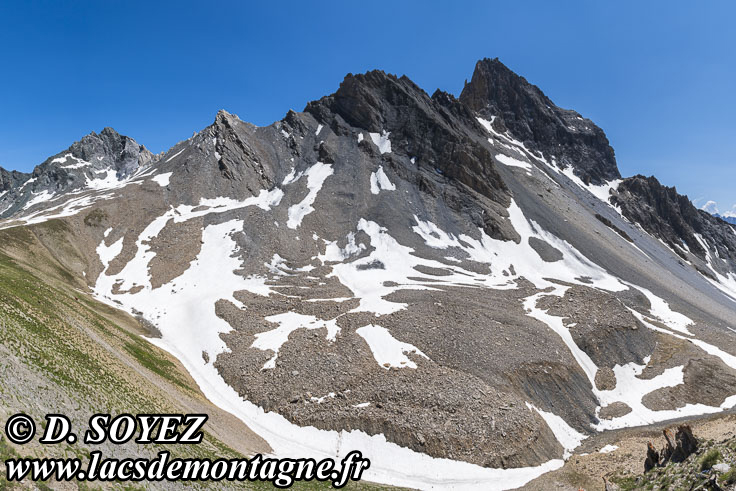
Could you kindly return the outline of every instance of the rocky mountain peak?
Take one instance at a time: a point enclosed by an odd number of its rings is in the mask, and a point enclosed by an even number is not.
[[[508,191],[496,169],[493,159],[484,139],[477,137],[483,132],[472,113],[466,109],[451,95],[438,91],[432,98],[406,76],[398,76],[375,70],[361,75],[348,74],[334,94],[308,104],[305,111],[324,124],[330,125],[337,134],[344,134],[356,128],[384,138],[391,138],[391,154],[381,157],[386,159],[400,156],[413,161],[418,168],[442,175],[456,183],[460,183],[496,202],[506,205],[509,198]]]
[[[0,166],[0,193],[4,193],[18,186],[29,178],[30,174],[20,172],[16,171],[8,171]]]
[[[643,175],[595,187],[549,166],[568,167],[589,183],[618,177],[613,154],[601,130],[574,112],[557,108],[543,93],[496,60],[482,60],[460,98],[438,89],[431,96],[406,77],[377,71],[347,76],[335,92],[268,126],[255,126],[221,110],[210,124],[159,157],[109,128],[89,135],[47,161],[0,200],[0,236],[0,254],[37,253],[45,273],[31,276],[36,282],[60,267],[75,296],[84,291],[140,320],[142,332],[158,331],[159,342],[178,357],[204,393],[263,432],[274,454],[338,455],[350,430],[350,445],[364,452],[393,484],[412,488],[451,487],[490,489],[517,487],[574,454],[598,454],[599,444],[615,441],[597,433],[732,409],[736,399],[736,331],[736,235],[729,225],[693,207],[687,198]],[[35,249],[17,239],[23,226]],[[62,299],[68,315],[71,297],[45,290]]]
[[[559,108],[537,87],[512,71],[497,59],[485,59],[477,62],[471,81],[466,83],[459,100],[483,118],[491,120],[498,131],[508,131],[528,148],[540,152],[549,160],[554,159],[559,167],[573,166],[574,172],[587,183],[599,183],[620,178],[614,153],[603,131],[591,121],[582,117],[575,111]]]
[[[147,165],[154,161],[155,157],[151,152],[131,138],[120,134],[112,128],[106,126],[99,134],[92,132],[73,144],[68,150],[53,158],[47,160],[45,164],[54,164],[59,163],[59,159],[70,153],[75,158],[90,163],[96,169],[114,169],[118,178],[123,178],[133,174],[139,167]],[[43,164],[39,169],[39,174],[44,171]]]
[[[348,74],[334,94],[309,103],[305,110],[319,116],[325,108],[338,115],[351,126],[364,129],[370,132],[379,132],[386,129],[387,125],[395,114],[395,110],[402,105],[415,105],[420,99],[429,99],[424,92],[406,77],[398,77],[379,70],[375,70],[362,74]]]
[[[224,109],[220,109],[217,113],[215,119],[215,124],[219,124],[232,125],[235,121],[242,122],[238,116],[230,113]]]
[[[0,170],[0,188],[4,194],[0,196],[0,215],[6,217],[57,197],[65,193],[87,189],[94,190],[104,190],[130,177],[139,169],[150,165],[158,160],[157,156],[131,138],[120,134],[110,127],[106,127],[99,133],[91,132],[65,150],[50,157],[28,174]]]

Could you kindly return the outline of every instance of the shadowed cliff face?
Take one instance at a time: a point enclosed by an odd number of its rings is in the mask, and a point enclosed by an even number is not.
[[[705,241],[709,248],[713,248],[718,258],[728,261],[731,265],[731,270],[736,264],[736,234],[732,233],[732,227],[722,220],[696,208],[687,196],[678,194],[676,188],[662,185],[656,178],[639,175],[623,180],[612,198],[612,202],[621,208],[622,214],[631,221],[639,224],[648,232],[666,242],[671,248],[685,257],[683,245],[703,261],[707,259],[706,251],[696,234]]]
[[[16,171],[8,171],[0,167],[0,193],[8,191],[18,186],[30,177],[30,174],[20,172]]]
[[[372,71],[365,74],[347,75],[336,93],[307,105],[306,111],[313,114],[318,120],[329,121],[337,133],[344,132],[346,128],[340,129],[341,124],[366,130],[371,133],[390,134],[392,154],[413,157],[418,166],[430,172],[437,172],[504,206],[509,204],[509,193],[494,165],[492,156],[482,136],[484,132],[469,109],[449,94],[437,91],[432,98],[405,76],[398,78],[380,71]]]
[[[561,168],[572,165],[575,172],[584,182],[597,184],[619,178],[614,152],[603,131],[591,121],[580,116],[577,112],[557,107],[541,90],[510,70],[497,59],[483,59],[477,63],[471,81],[466,83],[459,100],[483,118],[493,121],[495,129],[502,132],[507,130],[531,150],[540,152],[550,161],[553,157]]]

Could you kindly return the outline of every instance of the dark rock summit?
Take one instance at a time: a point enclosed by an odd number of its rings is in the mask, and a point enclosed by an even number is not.
[[[484,136],[485,132],[469,109],[450,94],[438,91],[431,97],[405,76],[399,77],[376,70],[364,74],[348,75],[334,94],[308,104],[305,110],[319,121],[327,122],[337,134],[348,134],[354,128],[371,133],[390,136],[391,153],[380,157],[393,166],[404,164],[415,177],[417,186],[431,194],[449,194],[447,190],[441,191],[433,184],[434,176],[441,175],[457,190],[449,204],[456,209],[470,206],[468,190],[479,194],[491,201],[496,208],[507,208],[510,194],[497,170]],[[483,226],[491,236],[501,236],[500,231],[489,219]],[[364,140],[361,147],[372,153],[375,148],[369,140]]]
[[[485,119],[492,120],[497,131],[503,132],[507,130],[530,150],[541,152],[547,160],[555,159],[558,165],[563,168],[572,165],[576,174],[587,183],[599,183],[616,179],[620,177],[613,151],[603,131],[591,121],[582,117],[575,111],[559,108],[537,87],[513,72],[497,59],[485,59],[477,63],[471,81],[466,83],[459,100]]]
[[[640,224],[646,231],[665,242],[668,246],[682,257],[687,259],[686,252],[690,252],[707,263],[708,255],[701,241],[705,241],[709,248],[716,252],[716,257],[711,257],[711,262],[720,259],[730,262],[732,266],[736,265],[736,234],[733,234],[730,225],[702,210],[697,209],[687,196],[680,195],[675,188],[662,185],[656,178],[639,175],[623,180],[611,198],[613,204],[620,207],[623,215],[632,222]]]

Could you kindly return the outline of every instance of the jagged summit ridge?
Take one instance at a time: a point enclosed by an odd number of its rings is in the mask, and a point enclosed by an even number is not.
[[[696,208],[688,197],[677,192],[676,188],[664,186],[653,176],[637,175],[623,180],[611,197],[611,202],[620,208],[623,215],[634,223],[638,223],[648,232],[662,240],[677,254],[685,260],[698,259],[698,269],[710,278],[719,273],[728,273],[736,269],[736,233],[731,233],[732,227],[726,222],[702,210]],[[694,254],[697,258],[691,258],[690,253]]]
[[[613,151],[603,131],[591,121],[582,117],[575,111],[559,108],[537,87],[512,71],[497,59],[486,58],[477,63],[470,82],[466,82],[459,100],[478,114],[489,120],[502,132],[508,129],[515,138],[521,141],[531,150],[540,152],[549,160],[555,159],[559,167],[572,166],[575,172],[587,183],[599,184],[620,178]]]
[[[489,234],[496,236],[501,233],[490,218],[498,213],[509,204],[509,192],[497,170],[491,151],[482,135],[484,131],[470,110],[449,94],[439,91],[431,97],[406,76],[398,77],[375,69],[365,74],[347,75],[334,94],[308,104],[305,111],[326,124],[339,135],[362,130],[378,138],[390,139],[392,151],[384,153],[379,150],[380,157],[388,167],[399,169],[405,167],[414,178],[417,185],[432,193],[441,192],[434,183],[439,177],[457,190],[457,198],[449,202],[451,206],[466,207],[470,194],[477,193],[490,201],[489,208],[495,208],[484,226]],[[375,146],[368,138],[359,145],[370,154],[376,154]]]

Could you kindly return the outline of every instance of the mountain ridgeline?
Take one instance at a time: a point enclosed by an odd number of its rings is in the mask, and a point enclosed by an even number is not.
[[[493,58],[479,61],[459,97],[438,90],[431,96],[409,79],[378,71],[346,76],[336,91],[266,127],[257,127],[221,110],[212,124],[158,156],[110,128],[89,135],[25,174],[0,170],[0,230],[23,230],[44,246],[68,279],[95,299],[134,317],[155,336],[150,341],[179,359],[208,400],[238,417],[268,443],[275,455],[333,457],[358,448],[373,462],[365,478],[406,487],[515,488],[559,466],[586,440],[609,431],[730,410],[736,403],[736,231],[729,223],[694,208],[688,199],[650,177],[621,178],[613,151],[602,129],[575,112],[557,107],[543,92]]]

